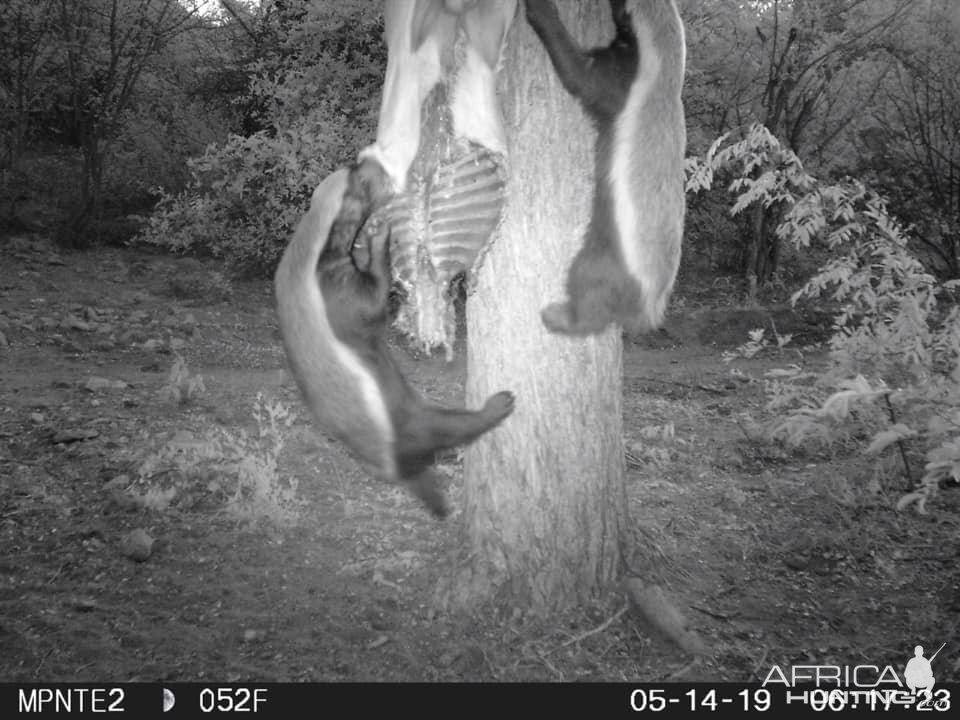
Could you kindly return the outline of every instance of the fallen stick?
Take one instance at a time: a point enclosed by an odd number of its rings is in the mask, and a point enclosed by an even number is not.
[[[612,616],[595,628],[584,632],[574,637],[569,639],[551,650],[546,653],[551,653],[568,646],[579,642],[591,636],[602,632],[627,612],[629,608],[628,604],[622,608]]]

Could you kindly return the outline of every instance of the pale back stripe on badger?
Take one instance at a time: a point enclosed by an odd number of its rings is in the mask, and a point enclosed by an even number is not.
[[[288,356],[298,383],[313,414],[322,428],[333,433],[361,455],[361,459],[376,466],[376,471],[386,477],[394,477],[396,473],[394,446],[395,434],[388,410],[376,379],[352,350],[337,339],[329,323],[316,271],[318,260],[327,243],[331,227],[339,211],[347,184],[348,170],[339,170],[323,181],[314,192],[309,211],[301,222],[278,267],[276,279],[279,318]]]
[[[388,449],[395,441],[392,422],[377,380],[363,364],[355,352],[343,343],[336,340],[334,333],[327,323],[322,295],[318,285],[315,281],[309,285],[309,302],[316,311],[315,318],[322,318],[327,327],[326,331],[333,340],[331,345],[340,362],[340,366],[354,377],[364,401],[364,406]],[[381,469],[387,475],[391,477],[396,473],[393,453],[387,453],[388,457],[383,458]]]
[[[637,10],[634,9],[631,17],[640,53],[640,71],[631,86],[626,103],[616,122],[609,179],[613,195],[615,220],[619,244],[627,270],[640,286],[645,301],[643,309],[649,324],[659,323],[662,310],[647,305],[648,293],[658,284],[650,274],[656,270],[656,262],[652,268],[647,262],[643,251],[648,245],[640,241],[640,233],[653,231],[653,227],[647,228],[642,225],[637,211],[639,199],[635,194],[642,189],[634,187],[632,175],[637,164],[634,156],[642,150],[636,146],[644,107],[656,82],[661,66],[661,59],[655,50],[649,27],[644,23],[637,23]]]

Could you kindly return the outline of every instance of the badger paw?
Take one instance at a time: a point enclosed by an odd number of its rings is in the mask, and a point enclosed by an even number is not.
[[[606,330],[616,319],[605,306],[601,304],[596,296],[589,296],[586,300],[580,299],[576,305],[569,303],[556,303],[549,305],[541,311],[541,319],[546,328],[553,333],[574,336],[586,336],[599,334]]]
[[[515,398],[512,392],[504,391],[496,394],[490,397],[485,404],[484,409],[485,415],[489,416],[492,422],[496,425],[513,412],[515,405]]]
[[[573,321],[570,305],[566,303],[553,303],[544,308],[541,312],[541,319],[546,328],[553,333],[566,334],[577,334]]]

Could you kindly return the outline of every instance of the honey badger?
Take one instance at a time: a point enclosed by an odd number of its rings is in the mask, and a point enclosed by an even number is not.
[[[596,334],[617,321],[631,332],[655,329],[662,321],[679,265],[685,208],[683,163],[686,138],[681,92],[685,65],[684,29],[673,0],[609,0],[617,33],[609,46],[583,51],[562,24],[553,0],[525,0],[527,19],[543,44],[564,87],[577,98],[597,128],[593,209],[582,247],[573,260],[567,279],[568,302],[548,305],[541,313],[544,324],[553,332],[576,335]]]
[[[405,381],[387,345],[388,297],[391,284],[389,223],[370,216],[389,195],[390,180],[376,160],[368,159],[328,176],[315,190],[310,207],[284,253],[274,279],[282,338],[293,375],[318,426],[344,443],[378,478],[404,484],[438,518],[448,514],[447,502],[438,479],[431,469],[437,451],[468,444],[503,421],[514,409],[514,397],[509,391],[491,395],[482,409],[474,411],[444,407],[424,399]]]

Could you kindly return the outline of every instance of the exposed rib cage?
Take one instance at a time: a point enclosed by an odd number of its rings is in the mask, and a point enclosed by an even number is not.
[[[452,358],[456,330],[451,281],[462,272],[475,273],[501,221],[506,189],[506,172],[502,156],[474,143],[452,137],[446,115],[445,92],[439,88],[426,103],[419,153],[410,170],[406,192],[395,196],[383,210],[391,223],[392,239],[391,253],[394,276],[408,295],[396,323],[426,351],[441,345],[448,359]]]

